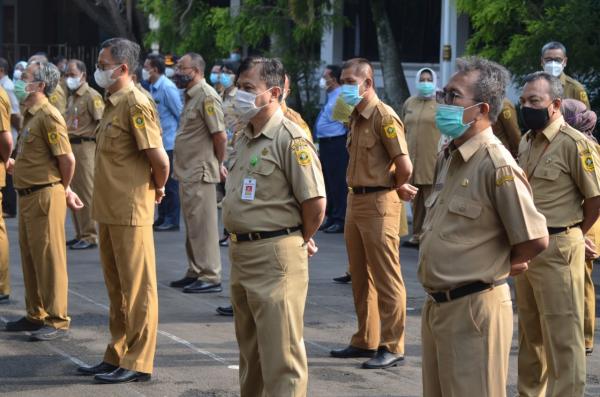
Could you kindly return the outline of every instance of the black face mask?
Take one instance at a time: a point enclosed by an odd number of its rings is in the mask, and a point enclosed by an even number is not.
[[[190,76],[185,74],[176,73],[173,77],[172,79],[176,86],[180,89],[186,89],[190,82],[192,81],[193,77]]]
[[[547,125],[550,118],[548,111],[548,107],[540,109],[528,107],[521,107],[524,125],[528,128],[534,130],[543,130]]]

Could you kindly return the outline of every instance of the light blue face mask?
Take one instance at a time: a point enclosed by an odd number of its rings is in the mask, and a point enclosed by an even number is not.
[[[231,86],[233,82],[232,80],[233,80],[231,75],[224,73],[223,72],[220,76],[220,83],[226,88],[230,87]]]
[[[212,85],[219,83],[219,74],[215,73],[211,73],[210,76],[210,81]]]
[[[424,81],[420,82],[417,83],[417,90],[419,94],[419,96],[426,97],[431,97],[434,92],[435,88],[433,82]]]
[[[463,123],[463,115],[465,110],[480,105],[481,103],[476,104],[466,108],[459,106],[439,104],[437,106],[435,118],[436,126],[442,134],[452,139],[458,138],[466,132],[474,120],[466,124]]]
[[[340,97],[342,98],[345,103],[353,107],[360,103],[363,98],[359,93],[359,88],[362,83],[360,84],[346,84],[342,85],[340,93]]]

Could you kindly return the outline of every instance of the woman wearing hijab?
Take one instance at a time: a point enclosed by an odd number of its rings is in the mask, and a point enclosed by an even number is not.
[[[435,121],[436,103],[435,99],[437,83],[436,73],[431,68],[423,68],[417,72],[415,85],[418,94],[407,99],[403,106],[401,116],[404,123],[410,158],[413,163],[413,172],[410,183],[419,189],[413,201],[413,233],[411,238],[402,245],[417,247],[419,243],[421,229],[425,215],[425,201],[431,192],[434,179],[434,171],[438,150],[438,143],[440,139],[440,133],[436,127]]]
[[[561,106],[564,119],[570,125],[584,134],[590,140],[594,143],[596,149],[600,154],[600,147],[593,133],[596,125],[597,117],[593,111],[587,109],[586,105],[582,102],[574,99],[564,99]],[[598,258],[598,254],[590,256],[586,255],[586,260],[584,284],[584,335],[586,355],[591,355],[593,350],[595,317],[595,295],[594,284],[592,278],[592,272],[594,259]],[[590,241],[596,246],[596,252],[600,253],[600,219],[590,229],[586,235],[586,246]]]

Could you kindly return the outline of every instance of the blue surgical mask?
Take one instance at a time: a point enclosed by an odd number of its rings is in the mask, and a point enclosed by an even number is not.
[[[210,81],[212,85],[219,83],[219,74],[215,73],[211,73],[210,76]]]
[[[220,83],[226,88],[230,87],[233,83],[232,75],[224,73],[223,72],[220,76]]]
[[[430,97],[433,95],[435,88],[433,82],[423,81],[419,81],[417,84],[417,89],[419,96],[424,97]]]
[[[474,120],[466,124],[463,123],[463,115],[465,110],[480,105],[480,103],[465,108],[460,106],[438,104],[437,106],[435,118],[436,126],[442,134],[452,139],[458,138],[466,132]]]
[[[359,88],[362,83],[360,84],[346,84],[342,85],[340,93],[340,97],[342,98],[345,103],[351,106],[355,106],[359,104],[363,98],[359,93]]]

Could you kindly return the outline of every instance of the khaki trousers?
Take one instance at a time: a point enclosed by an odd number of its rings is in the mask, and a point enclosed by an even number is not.
[[[355,307],[358,319],[358,330],[352,337],[350,345],[363,349],[376,349],[381,346],[396,354],[404,354],[404,334],[406,314],[406,293],[399,261],[399,231],[401,203],[396,191],[383,191],[374,193],[357,195],[349,193],[344,234],[346,242],[350,272],[352,276],[352,287]]]
[[[186,181],[180,181],[180,198],[186,230],[186,240],[185,244],[188,261],[188,268],[186,277],[194,277],[206,282],[215,283],[221,283],[221,262],[219,244],[218,215],[216,201],[216,184],[197,181],[192,182]]]
[[[583,396],[586,378],[586,369],[583,328],[584,296],[584,241],[580,228],[573,228],[565,232],[550,236],[550,246],[530,262],[528,271],[515,278],[516,295],[519,321],[518,390],[521,397],[545,396],[568,397]]]
[[[429,298],[425,302],[422,314],[422,343],[423,351],[422,376],[424,397],[440,397],[444,396],[457,397],[468,396],[505,397],[513,328],[512,302],[508,285],[504,284],[491,290],[476,294],[472,294],[450,302],[438,303]]]
[[[64,225],[66,214],[66,203],[64,187],[61,183],[51,187],[42,189],[25,196],[19,197],[19,240],[25,291],[25,302],[28,319],[33,322],[40,323],[59,329],[68,329],[70,322],[67,312],[68,278],[67,273],[65,232]]]
[[[412,203],[413,217],[413,238],[418,241],[420,237],[422,226],[425,218],[426,212],[425,202],[431,193],[432,189],[432,185],[416,185],[418,191]]]
[[[593,348],[594,344],[594,334],[596,314],[596,301],[595,290],[592,276],[593,264],[594,266],[593,260],[586,260],[585,265],[584,295],[584,330],[585,348]]]
[[[77,144],[72,144],[72,148],[76,161],[76,166],[74,175],[71,184],[72,190],[77,193],[85,206],[77,211],[71,211],[77,239],[85,241],[89,243],[97,244],[98,240],[96,224],[92,217],[92,211],[91,207],[94,182],[94,163],[96,146],[95,142],[86,142],[88,141]]]
[[[306,248],[300,232],[296,232],[291,235],[249,242],[231,242],[229,251],[231,264],[231,298],[234,311],[235,330],[240,352],[240,385],[242,397],[301,397],[306,396],[308,375],[306,354],[303,336],[303,320],[308,284],[308,260]]]
[[[0,294],[6,295],[10,295],[10,284],[9,261],[9,244],[7,231],[4,219],[2,213],[2,193],[0,190]]]
[[[105,362],[131,370],[152,374],[158,322],[158,303],[153,233],[152,226],[133,226],[111,225],[99,223],[100,253],[105,282],[110,302],[109,326],[112,338],[107,347],[104,357]]]

